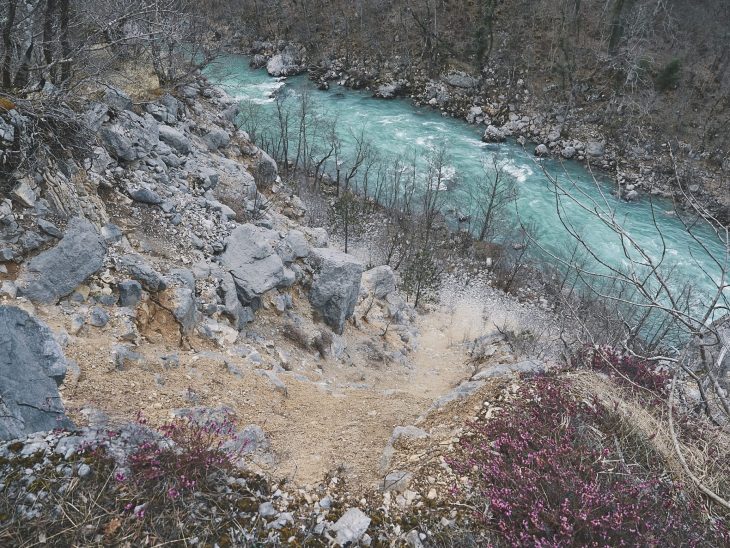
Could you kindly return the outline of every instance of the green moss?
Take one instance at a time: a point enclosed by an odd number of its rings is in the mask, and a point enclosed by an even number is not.
[[[20,452],[23,448],[24,447],[24,443],[20,441],[16,441],[7,446],[9,450],[16,453]]]
[[[258,511],[259,504],[257,500],[252,498],[243,498],[236,501],[235,505],[238,510],[243,512],[250,513],[254,513]]]

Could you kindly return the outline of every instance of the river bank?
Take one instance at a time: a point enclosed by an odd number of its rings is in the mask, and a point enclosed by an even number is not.
[[[476,76],[457,70],[431,78],[422,65],[400,63],[398,59],[380,60],[350,52],[345,55],[307,51],[303,46],[281,41],[254,40],[234,43],[234,50],[250,56],[252,68],[266,67],[271,76],[290,76],[306,72],[321,90],[335,83],[351,89],[366,90],[383,99],[408,98],[416,105],[428,106],[443,115],[462,119],[481,128],[486,142],[500,142],[512,137],[533,156],[578,161],[590,169],[610,177],[615,183],[615,194],[625,200],[636,200],[642,195],[662,197],[673,200],[684,207],[694,200],[726,225],[730,220],[730,162],[726,161],[720,169],[713,169],[702,155],[697,155],[688,143],[674,142],[662,135],[656,135],[647,128],[645,141],[630,141],[628,133],[609,126],[601,115],[601,99],[570,108],[552,105],[546,101],[550,94],[546,91],[534,92],[540,82],[531,82],[528,72],[503,75],[496,71]]]

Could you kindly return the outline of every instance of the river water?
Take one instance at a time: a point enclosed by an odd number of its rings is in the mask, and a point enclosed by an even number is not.
[[[604,262],[616,268],[631,268],[629,257],[637,258],[637,253],[626,249],[627,239],[618,236],[591,213],[597,206],[604,215],[613,215],[620,220],[627,233],[657,262],[663,254],[662,268],[671,274],[671,284],[677,288],[687,283],[694,285],[696,297],[695,307],[706,306],[715,289],[721,271],[715,260],[726,261],[724,244],[708,226],[700,223],[692,229],[701,244],[692,239],[668,201],[644,198],[632,203],[624,202],[613,195],[615,186],[606,180],[598,181],[582,164],[573,161],[537,160],[531,153],[514,142],[488,144],[480,141],[484,126],[475,126],[454,118],[444,117],[437,110],[416,106],[406,99],[382,100],[373,98],[370,92],[349,90],[334,84],[326,91],[320,91],[304,76],[282,79],[271,78],[264,69],[250,69],[247,57],[231,55],[223,58],[207,75],[236,98],[257,106],[264,112],[274,112],[274,93],[285,93],[295,96],[307,89],[316,109],[329,116],[336,116],[338,131],[346,149],[353,146],[353,134],[362,130],[382,157],[426,156],[440,146],[446,147],[450,174],[457,183],[449,193],[449,203],[469,214],[474,197],[469,184],[483,175],[483,163],[495,160],[516,181],[517,199],[507,223],[518,225],[517,218],[534,225],[544,259],[552,254],[565,256],[576,244],[561,222],[556,203],[555,187],[545,172],[556,178],[580,203],[567,199],[561,199],[562,216]],[[589,259],[588,270],[605,273],[606,269]]]

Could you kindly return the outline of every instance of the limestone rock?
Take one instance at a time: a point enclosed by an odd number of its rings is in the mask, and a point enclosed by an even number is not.
[[[370,524],[371,520],[366,514],[357,508],[349,508],[331,528],[332,531],[336,533],[336,541],[340,546],[352,545],[356,545],[366,532]]]
[[[325,322],[338,334],[342,334],[346,320],[353,314],[358,298],[363,269],[363,265],[353,256],[330,248],[313,248],[309,260],[315,270],[315,274],[309,296],[311,304],[322,316]]]
[[[140,116],[126,109],[118,115],[111,124],[102,126],[100,132],[102,143],[111,156],[117,160],[129,162],[147,157],[159,143],[159,123],[150,115]]]
[[[377,298],[384,298],[388,295],[396,290],[395,275],[391,267],[387,265],[382,265],[364,272],[362,276],[362,290],[368,294],[372,294]]]
[[[259,157],[256,162],[254,176],[257,184],[266,187],[272,185],[276,180],[278,176],[278,168],[276,163],[265,151],[260,151]]]
[[[129,254],[117,259],[117,269],[126,271],[133,279],[137,281],[147,290],[153,292],[157,292],[163,290],[167,287],[167,282],[163,276],[149,265],[141,256],[134,254]]]
[[[503,130],[493,125],[489,125],[486,129],[484,134],[482,140],[486,142],[501,142],[507,139]]]
[[[106,244],[92,223],[78,216],[70,221],[62,240],[54,247],[37,255],[23,267],[17,281],[19,292],[31,300],[46,303],[55,303],[60,298],[70,294],[74,289],[102,267],[106,252]]]
[[[188,138],[179,131],[167,125],[163,125],[159,127],[159,140],[163,142],[179,153],[187,156],[191,151],[191,144]]]
[[[279,240],[278,232],[249,224],[244,224],[236,228],[228,238],[226,249],[221,258],[221,264],[233,277],[241,303],[245,305],[253,305],[256,309],[260,304],[260,298],[263,294],[279,285],[284,279],[284,266],[280,257],[275,253],[274,246]]]
[[[50,329],[46,325],[19,308],[10,306],[0,306],[0,439],[14,439],[30,433],[73,426],[65,415],[58,391],[58,386],[64,378],[68,364]]]

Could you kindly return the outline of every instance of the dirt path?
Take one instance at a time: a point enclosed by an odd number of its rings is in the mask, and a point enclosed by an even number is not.
[[[64,387],[63,394],[69,413],[80,425],[85,422],[84,408],[99,408],[117,421],[132,420],[140,409],[153,424],[167,421],[175,409],[197,406],[216,407],[225,406],[234,411],[241,425],[255,424],[263,428],[270,438],[275,463],[264,470],[275,478],[288,478],[301,485],[319,482],[329,472],[345,473],[350,483],[370,487],[380,480],[379,459],[394,427],[411,424],[429,409],[433,401],[449,391],[469,374],[463,345],[459,344],[466,336],[473,336],[474,310],[464,305],[454,313],[442,310],[419,316],[417,324],[420,332],[418,349],[409,356],[408,363],[372,364],[354,351],[356,361],[345,364],[330,360],[312,363],[313,358],[277,339],[277,347],[283,347],[295,357],[293,371],[277,373],[286,386],[285,396],[247,360],[220,349],[196,347],[195,351],[183,352],[171,341],[142,344],[137,350],[143,357],[138,364],[119,371],[108,362],[114,338],[82,333],[67,348],[68,356],[78,362],[81,372],[78,382]],[[162,368],[160,355],[178,354],[179,366],[173,369]],[[374,336],[351,328],[349,345],[357,345],[357,339]],[[57,318],[46,317],[58,329],[64,326]],[[264,363],[272,357],[263,354]]]

